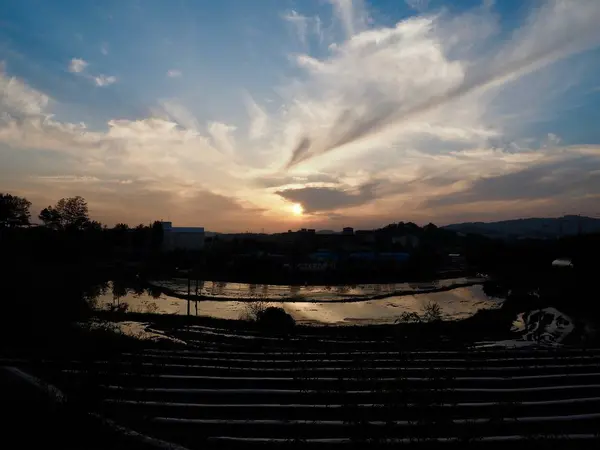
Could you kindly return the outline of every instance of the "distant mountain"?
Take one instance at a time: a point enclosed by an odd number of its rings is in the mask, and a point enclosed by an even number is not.
[[[600,219],[582,216],[569,215],[557,218],[534,218],[510,220],[494,222],[471,222],[447,225],[443,228],[457,232],[479,234],[494,238],[554,238],[558,236],[573,235],[580,233],[589,233],[600,232]]]

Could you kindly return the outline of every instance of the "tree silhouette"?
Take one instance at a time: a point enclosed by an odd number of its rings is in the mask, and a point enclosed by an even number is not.
[[[92,221],[88,221],[84,226],[84,228],[87,230],[100,231],[104,228],[103,227],[102,223],[97,221],[91,220]]]
[[[31,203],[26,198],[10,195],[12,194],[0,194],[0,227],[13,227],[29,225],[30,214],[29,210]]]
[[[161,221],[156,221],[152,224],[151,231],[151,246],[153,250],[160,250],[163,243],[164,237],[164,230]]]
[[[54,207],[49,206],[41,211],[38,218],[43,222],[45,226],[58,230],[81,230],[88,227],[91,223],[88,214],[88,205],[84,198],[76,195],[75,197],[61,198]]]

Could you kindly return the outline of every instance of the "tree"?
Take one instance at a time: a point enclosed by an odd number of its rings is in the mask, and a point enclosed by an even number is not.
[[[151,231],[151,245],[154,250],[160,250],[163,243],[164,237],[164,230],[161,221],[156,221],[152,224]]]
[[[103,227],[102,223],[94,220],[91,220],[86,223],[84,227],[86,230],[95,231],[102,231]]]
[[[60,199],[54,207],[50,206],[41,211],[39,218],[46,226],[59,230],[81,230],[88,227],[90,220],[88,214],[88,205],[84,198],[78,196]]]
[[[50,206],[43,209],[40,213],[38,217],[44,224],[47,227],[55,229],[62,229],[62,219],[59,211],[54,208]]]
[[[29,225],[30,214],[29,210],[31,203],[26,198],[15,196],[8,194],[0,194],[0,227],[12,227]]]
[[[130,239],[130,228],[127,224],[123,223],[117,223],[111,231],[114,240],[114,244],[121,247],[125,247],[129,245]]]

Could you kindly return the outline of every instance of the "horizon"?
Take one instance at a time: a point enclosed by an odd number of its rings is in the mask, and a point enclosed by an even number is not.
[[[600,221],[599,217],[574,214],[567,214],[567,215],[551,217],[522,217],[492,221],[455,222],[451,223],[438,224],[434,222],[420,223],[411,222],[413,223],[421,228],[431,223],[439,228],[456,225],[461,225],[481,223],[487,224],[499,222],[503,222],[525,220],[545,220],[573,218],[576,217],[579,219],[590,219]],[[359,231],[370,231],[383,228],[387,225],[401,222],[405,224],[410,223],[410,221],[397,221],[379,225],[373,228],[358,228],[351,225],[353,224],[344,225],[341,229],[327,228],[314,228],[317,234],[321,231],[332,231],[336,233],[341,233],[343,228],[353,228],[354,232]],[[289,231],[296,232],[302,229],[295,229],[272,232],[251,231],[253,230],[242,231],[224,232],[214,230],[210,230],[204,227],[205,233],[228,234],[272,234],[285,233]],[[306,229],[314,229],[311,227],[302,227]],[[172,226],[178,227],[177,223]]]
[[[317,0],[304,2],[268,0],[251,4],[242,0],[224,0],[216,4],[113,1],[94,6],[74,1],[46,4],[27,0],[0,4],[0,191],[24,197],[32,202],[32,215],[62,198],[80,195],[88,201],[91,218],[108,225],[171,221],[176,226],[199,226],[225,233],[264,229],[268,234],[300,229],[375,229],[402,220],[423,226],[580,215],[595,218],[600,194],[600,80],[600,2],[593,0],[467,0],[458,4],[449,0]]]

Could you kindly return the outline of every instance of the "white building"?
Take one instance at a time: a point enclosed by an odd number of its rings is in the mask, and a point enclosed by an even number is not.
[[[205,232],[204,227],[173,227],[171,222],[161,222],[164,234],[163,243],[163,250],[170,250],[180,249],[191,250],[200,250],[204,248],[205,238]]]

